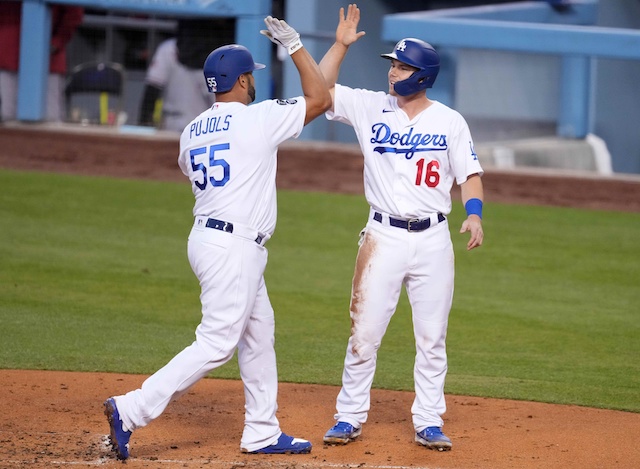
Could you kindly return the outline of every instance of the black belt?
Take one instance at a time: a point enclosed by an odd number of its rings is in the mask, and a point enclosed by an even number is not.
[[[209,218],[206,223],[206,227],[230,233],[233,233],[234,227],[233,223],[223,221],[217,219]],[[258,244],[261,244],[264,236],[258,235],[254,241]]]
[[[403,220],[389,217],[389,222],[390,226],[396,227],[400,228],[405,229],[410,232],[416,232],[423,231],[427,229],[431,226],[431,219],[427,218],[422,220],[418,219]],[[375,212],[373,218],[376,221],[382,223],[382,214],[378,212]],[[442,213],[438,213],[438,224],[446,219]]]

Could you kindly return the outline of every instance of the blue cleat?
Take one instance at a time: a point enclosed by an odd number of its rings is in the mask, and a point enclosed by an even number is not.
[[[428,427],[420,432],[416,433],[415,440],[418,443],[425,446],[430,449],[434,449],[440,451],[447,451],[451,450],[452,446],[451,440],[443,434],[440,427],[434,427]]]
[[[272,445],[253,451],[249,451],[243,450],[243,452],[251,454],[303,454],[310,453],[313,445],[307,440],[292,437],[282,432],[276,443]]]
[[[132,432],[124,430],[114,398],[109,398],[104,403],[105,408],[104,413],[108,420],[110,428],[110,443],[114,452],[119,460],[126,460],[129,456],[129,442]]]
[[[352,441],[360,435],[362,431],[362,427],[356,428],[347,422],[339,421],[324,435],[323,442],[330,444],[338,444],[343,445]]]

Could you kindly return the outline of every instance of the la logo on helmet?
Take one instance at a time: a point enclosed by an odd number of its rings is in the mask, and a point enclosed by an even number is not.
[[[404,52],[406,48],[406,43],[403,39],[400,43],[398,43],[396,50],[398,50]]]

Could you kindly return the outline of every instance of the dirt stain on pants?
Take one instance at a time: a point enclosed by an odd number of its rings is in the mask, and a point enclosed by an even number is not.
[[[367,293],[366,288],[366,277],[371,268],[376,251],[377,243],[374,237],[364,229],[361,235],[352,284],[352,291],[350,307],[351,325],[351,336],[354,338],[353,343],[353,354],[361,356],[359,349],[359,342],[355,339],[357,318],[363,314],[363,305],[365,301]]]

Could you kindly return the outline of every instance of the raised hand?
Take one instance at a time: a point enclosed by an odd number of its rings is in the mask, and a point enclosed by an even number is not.
[[[260,33],[266,36],[273,42],[286,48],[290,55],[297,51],[302,47],[302,43],[300,39],[300,35],[294,28],[290,26],[283,20],[282,20],[269,16],[264,19],[267,30],[261,30]]]
[[[337,42],[347,47],[357,41],[358,39],[366,34],[364,31],[357,32],[357,27],[360,20],[360,11],[356,4],[349,4],[347,10],[346,17],[345,15],[344,8],[340,8],[339,15],[339,23],[336,30],[336,42]]]

